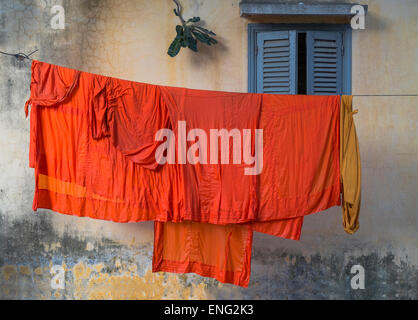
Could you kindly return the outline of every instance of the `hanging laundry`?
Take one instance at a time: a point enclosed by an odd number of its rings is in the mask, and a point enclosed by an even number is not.
[[[359,227],[359,216],[361,197],[361,168],[359,144],[353,117],[357,110],[353,111],[352,106],[352,96],[342,96],[341,108],[340,114],[341,131],[340,135],[341,145],[340,151],[341,167],[342,197],[343,225],[345,231],[350,234],[355,233]]]
[[[152,267],[153,272],[163,271],[167,272],[186,273],[192,272],[207,277],[211,277],[223,282],[247,287],[250,279],[251,263],[251,255],[253,232],[249,224],[244,226],[239,224],[218,225],[214,224],[187,221],[180,223],[164,222],[155,222],[154,235],[154,249]]]
[[[152,268],[153,272],[163,271],[167,272],[186,273],[192,272],[207,277],[211,277],[223,282],[247,287],[249,283],[251,270],[251,255],[253,231],[261,232],[288,239],[299,240],[304,217],[287,219],[264,222],[254,222],[243,224],[235,224],[219,225],[186,221],[181,223],[161,222],[155,222],[154,235],[154,248]]]
[[[25,107],[31,105],[30,154],[30,166],[35,168],[35,191],[33,209],[45,208],[66,214],[120,222],[155,221],[153,271],[193,272],[243,286],[248,286],[250,271],[252,232],[257,231],[295,240],[299,239],[304,216],[340,204],[339,131],[340,98],[336,96],[284,96],[220,92],[159,86],[117,79],[69,69],[33,60],[32,69],[31,95]],[[211,138],[211,129],[216,129],[218,146],[224,142],[218,130],[239,133],[239,140],[232,137],[225,157],[225,148],[219,148],[210,140],[206,144],[206,163],[202,155],[204,137]],[[155,139],[159,132],[182,133],[174,139],[187,148],[174,148],[174,158],[169,159],[168,148],[161,152],[169,140]],[[257,164],[256,150],[257,130],[263,130],[262,162]],[[234,148],[241,147],[239,160]],[[251,148],[245,159],[244,147]],[[249,170],[256,174],[244,174]]]
[[[246,251],[244,243],[249,243],[253,230],[285,238],[299,240],[304,215],[321,211],[340,203],[339,138],[339,112],[340,100],[339,96],[308,96],[256,95],[261,97],[261,108],[258,126],[263,129],[264,138],[263,149],[263,170],[257,178],[257,222],[249,223],[250,229],[228,227],[221,229],[208,224],[191,223],[186,225],[173,223],[155,223],[153,271],[180,272],[192,272],[213,277],[221,281],[247,286],[249,282],[250,268],[250,246]],[[192,119],[198,123],[204,123],[210,115],[191,112],[182,113],[182,119]],[[186,94],[192,90],[178,89],[175,92],[180,103],[185,103],[194,93]],[[211,91],[198,92],[207,97],[208,103],[213,102],[212,95],[217,96],[223,94]],[[235,170],[235,181],[242,181],[243,173],[232,167],[231,171]],[[237,243],[228,242],[232,235],[245,238]],[[198,176],[194,171],[196,167],[190,165],[191,176]],[[213,115],[223,115],[234,116],[225,112],[218,112]],[[219,255],[204,254],[212,250]],[[195,105],[204,105],[202,101],[196,100]],[[228,252],[235,252],[232,256],[225,255]],[[192,108],[192,103],[184,108]],[[205,110],[215,110],[213,106]]]

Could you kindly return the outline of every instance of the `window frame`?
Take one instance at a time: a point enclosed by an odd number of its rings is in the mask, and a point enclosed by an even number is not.
[[[343,40],[344,55],[343,59],[343,65],[342,69],[343,73],[342,82],[342,94],[350,95],[352,88],[352,37],[351,26],[348,24],[283,24],[261,23],[250,23],[248,26],[248,92],[255,93],[257,85],[257,67],[256,62],[257,58],[256,54],[257,40],[257,34],[261,32],[276,31],[286,31],[295,30],[296,32],[319,31],[342,31],[344,35]]]

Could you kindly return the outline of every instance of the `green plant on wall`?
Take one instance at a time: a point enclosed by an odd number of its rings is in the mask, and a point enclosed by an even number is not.
[[[182,24],[176,26],[176,37],[170,45],[167,52],[170,57],[175,57],[183,46],[183,48],[187,47],[192,50],[196,52],[198,51],[197,46],[197,42],[199,41],[208,45],[216,44],[218,42],[211,36],[216,36],[215,33],[195,24],[200,21],[200,17],[194,17],[187,20],[188,21],[184,20],[181,14],[181,9],[180,5],[177,0],[173,0],[178,8],[174,10],[175,15],[178,16]]]

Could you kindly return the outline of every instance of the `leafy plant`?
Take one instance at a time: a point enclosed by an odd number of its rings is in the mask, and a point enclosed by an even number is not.
[[[176,37],[170,45],[167,52],[170,57],[175,57],[179,52],[182,47],[185,48],[187,47],[195,52],[198,52],[197,46],[197,42],[199,41],[208,45],[216,44],[218,42],[211,36],[216,36],[215,33],[195,24],[200,21],[200,17],[195,17],[191,18],[186,21],[183,18],[180,11],[180,6],[177,0],[172,0],[177,4],[177,9],[173,10],[176,16],[178,16],[182,23],[182,24],[176,26]]]

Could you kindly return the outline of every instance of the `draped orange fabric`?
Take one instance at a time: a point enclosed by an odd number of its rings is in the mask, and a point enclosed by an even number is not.
[[[31,105],[30,134],[30,166],[35,168],[35,191],[33,209],[44,208],[71,215],[122,222],[155,221],[153,271],[193,272],[243,286],[249,283],[251,255],[252,233],[257,231],[295,240],[299,239],[304,216],[340,204],[339,141],[339,115],[340,101],[338,96],[280,96],[264,94],[249,94],[187,89],[153,85],[123,80],[78,71],[33,60],[32,69],[31,95],[24,109]],[[230,147],[229,163],[179,163],[182,156],[176,149],[176,163],[159,164],[163,154],[157,153],[164,141],[156,141],[155,136],[160,129],[170,129],[175,133],[181,131],[178,124],[185,121],[187,131],[200,128],[209,138],[211,129],[248,129],[252,134],[257,129],[263,129],[263,169],[260,175],[243,175],[247,164],[233,164],[232,143]],[[189,149],[195,141],[186,139],[186,145]],[[250,142],[254,152],[254,133]]]
[[[339,129],[339,116],[340,100],[339,96],[274,95],[264,93],[259,127],[264,129],[264,164],[259,183],[259,204],[258,221],[268,221],[302,216],[321,211],[335,205],[340,205]]]
[[[340,205],[339,144],[339,96],[324,97],[310,96],[258,95],[262,98],[259,125],[264,131],[263,153],[264,157],[263,171],[257,179],[258,221],[249,224],[252,230],[290,239],[299,240],[304,215],[318,212],[335,205]],[[156,222],[154,248],[153,271],[207,273],[209,269],[213,277],[222,281],[248,286],[251,260],[247,260],[248,254],[240,257],[241,266],[229,265],[229,269],[223,262],[218,264],[218,268],[213,271],[206,263],[200,263],[207,250],[204,246],[194,246],[193,244],[217,242],[216,249],[223,248],[219,253],[219,259],[223,252],[228,252],[228,241],[230,234],[225,230],[205,224],[190,223],[185,226],[180,224]],[[237,240],[235,248],[242,251],[247,242],[242,240],[242,247]],[[243,181],[238,176],[243,173],[236,172],[238,181]],[[205,96],[210,96],[211,92],[205,92]],[[236,270],[232,275],[228,270]],[[201,121],[205,121],[203,115]],[[202,236],[206,240],[200,240]],[[241,232],[246,231],[240,228]]]

